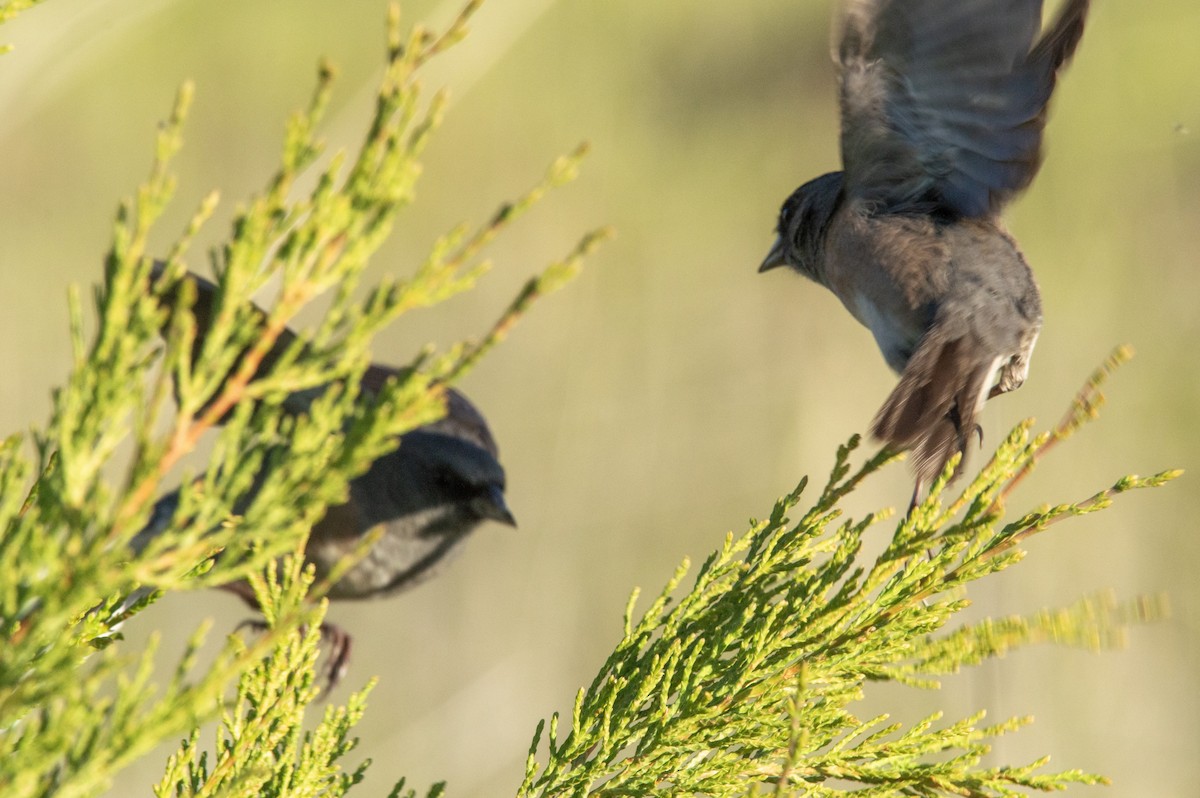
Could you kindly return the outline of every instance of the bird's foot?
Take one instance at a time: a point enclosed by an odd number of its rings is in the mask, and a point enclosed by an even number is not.
[[[325,665],[319,669],[317,675],[326,682],[322,698],[326,697],[341,681],[347,675],[352,648],[352,636],[336,624],[325,622],[318,629],[322,642],[328,644]],[[260,619],[246,619],[239,624],[235,631],[239,631],[245,628],[251,629],[258,633],[266,632],[269,628],[268,624]],[[302,625],[299,630],[303,635],[307,630],[307,626]]]
[[[327,679],[325,692],[326,696],[338,685],[348,672],[352,646],[352,636],[338,625],[323,622],[319,630],[323,640],[327,640],[329,644],[325,673]]]
[[[910,517],[920,503],[920,494],[923,488],[923,481],[918,478],[915,483],[913,492],[906,513],[906,519]]]

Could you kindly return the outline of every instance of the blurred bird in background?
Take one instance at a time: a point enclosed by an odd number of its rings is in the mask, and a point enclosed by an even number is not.
[[[408,590],[435,575],[480,524],[489,520],[516,527],[515,519],[505,502],[505,473],[498,460],[498,449],[484,417],[464,395],[453,389],[445,388],[446,414],[441,419],[401,435],[397,449],[375,460],[367,471],[350,482],[348,502],[330,508],[311,530],[304,553],[321,580],[345,557],[355,552],[371,529],[383,526],[382,537],[332,587],[327,595],[333,600],[387,597]],[[194,351],[198,354],[212,318],[217,286],[191,273],[186,278],[196,287],[197,298],[193,310],[198,327]],[[178,490],[163,496],[154,507],[150,521],[131,543],[136,552],[167,528],[179,505]],[[322,629],[331,643],[329,655],[329,686],[333,687],[345,672],[351,648],[350,635],[329,623]],[[362,395],[374,396],[397,370],[373,363],[362,376]],[[259,369],[265,371],[296,337],[286,330]],[[257,608],[251,587],[242,581],[222,586]],[[302,412],[313,399],[313,391],[294,396],[284,403],[290,412]],[[161,264],[155,270],[154,279],[162,277]]]
[[[834,56],[840,70],[841,150],[844,171],[826,174],[799,187],[783,204],[777,224],[778,237],[758,271],[786,266],[830,289],[857,320],[870,329],[888,364],[901,379],[872,422],[872,434],[894,449],[912,451],[916,485],[910,507],[956,452],[966,457],[971,436],[982,433],[976,418],[987,399],[1018,388],[1025,379],[1042,320],[1040,293],[1023,255],[1000,221],[1001,208],[1032,181],[1039,167],[1047,106],[1059,71],[1073,54],[1082,34],[1089,0],[1067,0],[1053,23],[1042,33],[1042,0],[844,0]]]

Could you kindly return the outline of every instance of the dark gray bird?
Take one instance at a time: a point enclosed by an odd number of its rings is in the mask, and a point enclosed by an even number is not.
[[[893,448],[911,450],[917,479],[913,502],[956,452],[966,453],[984,401],[1022,385],[1042,322],[1040,293],[1023,255],[998,218],[1004,205],[1031,182],[1039,167],[1046,110],[1059,70],[1070,59],[1082,34],[1089,0],[1067,0],[1052,25],[1042,33],[1042,0],[845,0],[834,57],[840,68],[841,148],[844,171],[826,174],[799,187],[783,204],[777,224],[778,238],[758,271],[786,266],[830,289],[857,320],[869,328],[889,365],[901,379],[872,422],[872,433]]]
[[[328,594],[333,599],[383,598],[411,588],[434,575],[436,571],[478,525],[489,519],[515,527],[515,520],[504,500],[505,476],[494,441],[481,414],[461,393],[447,388],[447,414],[439,420],[400,436],[399,448],[373,462],[367,472],[351,481],[349,502],[329,508],[323,518],[312,528],[306,548],[306,559],[315,565],[319,579],[327,575],[340,560],[353,552],[364,536],[378,525],[384,525],[384,535],[359,562],[339,579]],[[171,491],[157,502],[149,525],[134,539],[135,550],[164,530],[178,506],[178,491]],[[250,602],[254,600],[248,586],[241,583],[225,586]],[[373,365],[373,379],[386,379],[388,369]]]
[[[331,508],[312,528],[306,547],[306,559],[315,566],[319,580],[360,545],[365,535],[380,525],[384,534],[358,563],[339,578],[328,594],[332,600],[387,597],[413,587],[434,575],[479,525],[488,519],[515,527],[515,519],[505,503],[505,473],[498,460],[498,448],[483,416],[463,394],[447,387],[445,417],[400,436],[398,448],[374,461],[366,472],[350,482],[348,502]],[[155,507],[150,521],[132,542],[135,551],[166,528],[178,505],[178,491],[163,496]],[[200,277],[188,275],[196,287],[197,354],[212,314],[216,286]],[[342,630],[329,626],[325,630],[333,640],[330,662],[331,684],[341,677],[349,655],[350,638]],[[374,363],[363,376],[362,393],[369,396],[379,391],[396,370]],[[223,586],[254,606],[253,592],[244,582]],[[263,362],[266,370],[294,337],[290,331]],[[284,403],[298,410],[306,406],[311,396]]]

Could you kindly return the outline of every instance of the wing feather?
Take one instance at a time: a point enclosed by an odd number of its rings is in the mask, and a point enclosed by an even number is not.
[[[940,212],[959,217],[980,217],[996,214],[1007,201],[1030,183],[1039,167],[1046,108],[1060,68],[1073,54],[1081,35],[1090,0],[1068,0],[1055,21],[1040,38],[1042,0],[846,0],[835,56],[841,67],[842,149],[848,195],[882,210]]]

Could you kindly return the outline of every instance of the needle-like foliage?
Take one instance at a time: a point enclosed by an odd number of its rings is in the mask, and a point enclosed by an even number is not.
[[[487,245],[547,192],[573,178],[583,150],[555,162],[544,179],[473,232],[465,226],[442,237],[411,275],[358,291],[362,271],[414,194],[422,150],[446,109],[445,93],[425,99],[416,78],[424,64],[463,38],[478,2],[471,2],[443,33],[401,28],[397,6],[389,12],[386,66],[366,135],[357,150],[323,157],[317,130],[333,89],[333,70],[323,64],[312,100],[287,125],[281,164],[262,192],[238,208],[228,240],[209,254],[217,292],[202,347],[195,348],[194,288],[183,278],[188,247],[218,204],[215,193],[204,201],[165,258],[160,279],[151,279],[150,233],[174,191],[170,161],[179,149],[193,87],[182,88],[171,117],[161,128],[150,176],[118,213],[91,315],[76,291],[69,297],[73,362],[66,384],[54,393],[51,419],[32,433],[33,447],[15,435],[0,446],[0,796],[95,795],[126,765],[166,739],[187,736],[156,792],[162,796],[340,795],[362,777],[362,765],[347,769],[341,760],[354,745],[348,733],[363,711],[365,692],[330,710],[315,731],[301,732],[305,709],[318,693],[314,678],[324,594],[337,572],[320,585],[301,566],[305,535],[329,506],[346,500],[348,482],[396,444],[399,435],[444,413],[444,387],[505,336],[534,299],[561,286],[608,231],[589,233],[560,261],[532,278],[490,330],[441,354],[426,350],[370,400],[357,392],[375,334],[398,316],[469,290],[484,272]],[[129,652],[120,644],[120,627],[164,591],[195,589],[242,579],[254,586],[268,632],[231,636],[208,670],[194,667],[207,630],[200,628],[165,686],[156,683],[155,651]],[[156,499],[181,479],[179,506],[165,532],[141,548],[128,545],[150,519]],[[275,346],[303,307],[322,293],[333,298],[321,321],[285,348]],[[303,414],[284,413],[283,400],[297,391],[312,391],[315,400]],[[198,469],[186,460],[207,433],[216,438],[211,453]],[[219,719],[215,747],[201,748],[198,726]],[[279,288],[263,314],[249,304],[270,283]]]
[[[1100,385],[1129,352],[1121,348],[1092,376],[1056,429],[1031,438],[1028,422],[1017,427],[970,485],[948,502],[945,474],[925,502],[897,524],[884,551],[869,561],[861,555],[862,540],[889,515],[883,511],[860,520],[844,519],[837,505],[864,480],[896,457],[885,450],[852,469],[857,436],[839,450],[830,479],[797,521],[807,481],[777,502],[769,517],[736,539],[733,535],[700,566],[691,589],[680,593],[690,565],[686,560],[638,620],[636,590],[627,604],[622,638],[589,687],[579,692],[567,732],[560,734],[558,715],[536,730],[519,796],[743,795],[766,787],[781,795],[1003,796],[1103,781],[1102,777],[1073,771],[1044,773],[1044,760],[1017,766],[982,767],[989,739],[1021,727],[1027,717],[981,726],[983,713],[946,723],[939,712],[907,728],[882,716],[861,719],[853,713],[868,681],[889,681],[936,689],[939,677],[1024,645],[1045,641],[1096,649],[1118,645],[1128,623],[1159,617],[1165,609],[1159,599],[1118,603],[1105,594],[1083,599],[1067,609],[949,628],[954,616],[967,606],[966,585],[1019,562],[1021,541],[1063,519],[1105,508],[1118,493],[1164,484],[1180,473],[1172,470],[1147,478],[1129,476],[1079,502],[1033,510],[1005,523],[1004,500],[1046,452],[1094,415],[1102,399]]]

